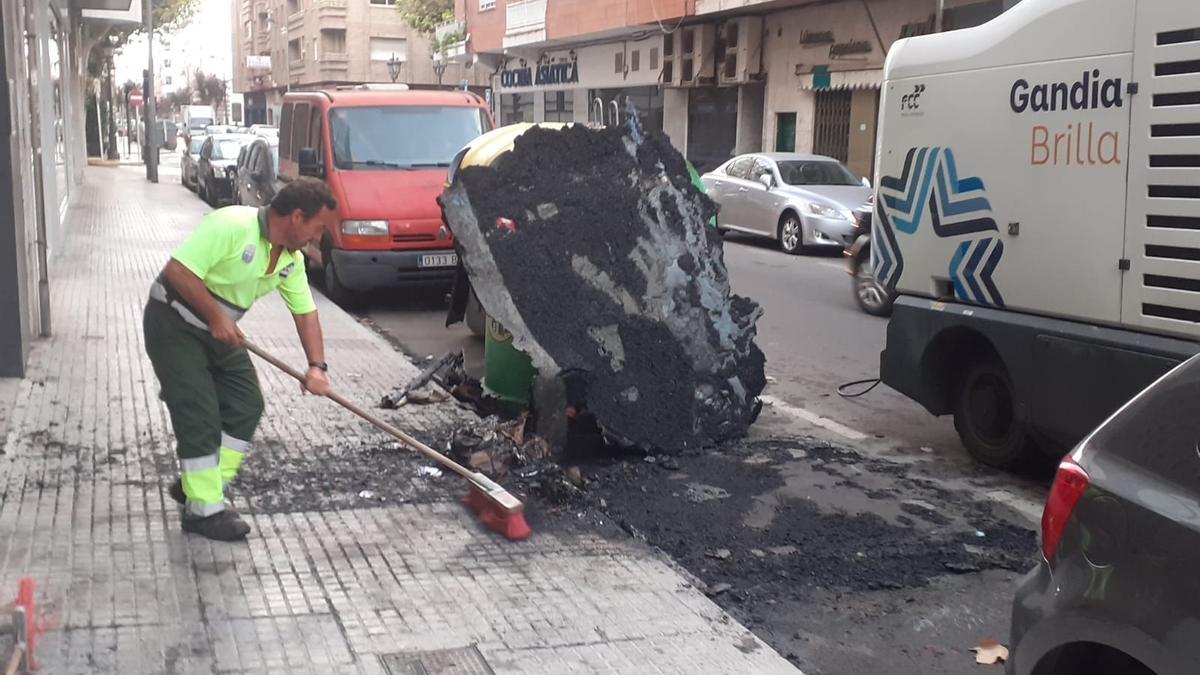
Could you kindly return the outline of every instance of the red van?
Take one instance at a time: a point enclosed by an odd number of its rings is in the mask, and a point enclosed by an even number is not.
[[[457,262],[450,233],[444,226],[436,199],[443,189],[448,167],[457,152],[472,140],[493,127],[487,104],[477,95],[463,91],[410,91],[402,86],[364,85],[311,92],[286,93],[280,119],[279,175],[284,182],[302,174],[326,180],[338,202],[339,223],[322,237],[321,256],[327,297],[341,305],[353,304],[357,293],[418,281],[451,282]]]

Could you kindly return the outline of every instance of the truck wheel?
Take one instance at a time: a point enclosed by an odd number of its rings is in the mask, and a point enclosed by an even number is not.
[[[326,256],[323,271],[325,295],[332,301],[344,309],[349,310],[358,308],[361,304],[357,295],[342,284],[332,260],[332,256]]]
[[[853,288],[856,300],[860,308],[866,313],[876,316],[887,316],[891,313],[894,297],[883,285],[878,282],[870,265],[870,251],[869,247],[864,247],[857,254],[853,279]]]
[[[995,360],[976,362],[968,368],[962,380],[955,398],[954,413],[955,427],[968,453],[979,462],[999,469],[1012,470],[1023,468],[1036,456],[1036,446],[1025,423],[1016,417],[1017,406],[1009,374],[1004,366]]]

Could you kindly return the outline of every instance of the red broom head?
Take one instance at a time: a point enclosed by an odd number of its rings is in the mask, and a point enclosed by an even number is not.
[[[524,517],[523,513],[510,513],[498,507],[486,498],[484,494],[472,485],[463,500],[464,504],[477,515],[482,523],[489,528],[501,534],[506,538],[513,541],[520,541],[528,538],[532,532]]]

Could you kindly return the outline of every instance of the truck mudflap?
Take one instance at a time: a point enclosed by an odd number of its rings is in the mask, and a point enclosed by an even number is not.
[[[881,381],[921,404],[934,415],[952,414],[962,374],[975,363],[989,360],[1001,363],[1011,378],[1016,417],[1039,433],[1069,447],[1082,438],[1129,399],[1175,365],[1200,352],[1200,343],[1127,330],[1017,312],[901,295],[896,302],[888,325],[886,345],[880,359]]]

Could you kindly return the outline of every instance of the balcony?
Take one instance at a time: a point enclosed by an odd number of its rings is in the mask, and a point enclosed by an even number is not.
[[[331,53],[321,53],[317,59],[319,67],[323,70],[333,70],[344,71],[349,69],[350,58],[348,53]]]
[[[506,31],[504,41],[504,47],[511,47],[545,40],[545,33],[547,0],[510,0],[506,6]]]
[[[344,22],[348,15],[348,0],[315,0],[313,7],[319,22],[332,21]]]

